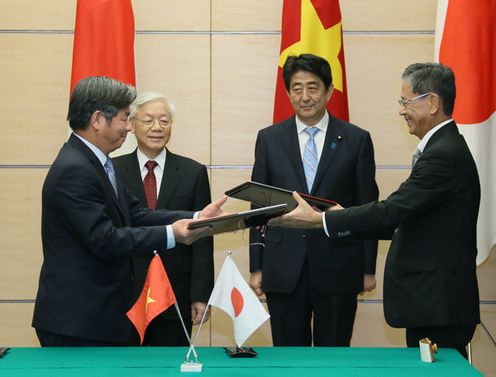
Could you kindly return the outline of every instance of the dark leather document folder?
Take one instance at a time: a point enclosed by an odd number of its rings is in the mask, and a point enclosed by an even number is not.
[[[4,356],[9,350],[11,348],[5,347],[0,347],[0,358]]]
[[[280,205],[269,206],[218,217],[192,222],[188,224],[188,229],[194,229],[206,226],[211,227],[212,234],[225,233],[257,226],[265,225],[270,218],[281,215],[286,212],[287,204],[278,204]]]
[[[267,206],[281,204],[287,204],[287,210],[288,212],[296,208],[297,204],[292,195],[292,191],[251,181],[248,181],[225,192],[227,196],[248,201],[257,206]],[[311,205],[323,210],[338,204],[336,202],[329,200],[312,196],[304,193],[299,193],[300,196]]]

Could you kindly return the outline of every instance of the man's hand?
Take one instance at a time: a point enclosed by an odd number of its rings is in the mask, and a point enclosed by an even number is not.
[[[199,219],[205,219],[215,217],[222,216],[227,214],[221,208],[223,204],[227,201],[228,197],[224,195],[224,196],[216,201],[211,203],[204,208],[203,209],[200,213],[199,215]]]
[[[196,220],[190,219],[183,219],[177,221],[172,224],[172,228],[174,236],[176,242],[181,243],[186,245],[190,245],[197,240],[203,237],[211,235],[211,227],[205,226],[195,229],[191,229],[191,230],[187,228],[188,224]]]
[[[203,237],[210,236],[212,235],[212,231],[211,227],[206,226],[199,228],[190,230],[187,228],[188,224],[198,220],[196,219],[183,219],[177,221],[172,224],[172,229],[176,242],[188,245]],[[226,215],[226,213],[221,208],[223,204],[227,201],[228,196],[223,196],[222,198],[206,206],[199,214],[198,219],[206,219],[214,217]]]
[[[364,283],[363,292],[369,292],[375,289],[376,287],[376,280],[375,275],[371,274],[364,274]]]
[[[298,205],[293,211],[278,217],[273,218],[269,220],[269,225],[293,228],[323,228],[322,219],[322,213],[311,207],[297,192],[293,192],[293,198],[297,201]]]
[[[262,289],[262,271],[259,271],[251,273],[250,278],[249,285],[252,289],[259,297],[263,295],[264,293]]]
[[[191,305],[191,312],[192,324],[195,325],[199,325],[201,321],[202,317],[204,313],[207,308],[207,304],[208,303],[196,301],[198,302],[192,302]],[[205,315],[204,323],[208,321],[210,317],[210,308],[208,308],[208,310],[206,314]]]

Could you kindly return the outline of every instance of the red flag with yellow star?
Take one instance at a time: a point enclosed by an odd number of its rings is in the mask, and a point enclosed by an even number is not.
[[[346,81],[341,16],[339,0],[284,0],[283,7],[281,38],[281,51],[279,61],[274,108],[274,124],[293,115],[294,111],[289,101],[282,75],[282,68],[288,56],[309,53],[325,58],[330,64],[333,78],[334,91],[330,100],[327,105],[328,110],[335,116],[349,122],[349,116]]]
[[[143,289],[138,299],[131,309],[126,314],[136,328],[140,336],[140,344],[142,344],[147,326],[155,317],[167,309],[172,305],[176,303],[176,298],[172,288],[167,274],[160,257],[155,255],[150,263]]]

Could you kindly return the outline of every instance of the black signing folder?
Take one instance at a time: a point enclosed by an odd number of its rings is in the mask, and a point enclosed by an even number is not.
[[[11,348],[5,347],[0,347],[0,358],[4,356],[9,350]]]
[[[188,229],[195,229],[206,226],[211,227],[211,234],[216,234],[235,231],[252,227],[261,226],[267,224],[268,220],[271,218],[279,216],[286,212],[287,204],[280,204],[278,205],[268,206],[251,210],[240,212],[233,214],[221,216],[203,220],[195,221],[188,224]]]
[[[297,207],[297,203],[292,195],[292,191],[252,181],[248,181],[225,192],[227,196],[248,201],[257,206],[267,206],[281,204],[287,204],[287,210],[288,212]],[[317,197],[302,193],[298,193],[301,197],[311,205],[320,209],[325,210],[330,207],[337,205],[338,203],[333,201]]]

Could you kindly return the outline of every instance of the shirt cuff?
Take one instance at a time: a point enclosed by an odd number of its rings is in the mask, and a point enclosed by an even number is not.
[[[176,245],[175,239],[172,228],[172,225],[168,225],[166,226],[167,238],[167,249],[171,249],[175,247]]]
[[[322,212],[322,219],[324,231],[328,238],[329,237],[330,237],[327,227],[325,215],[326,211]]]
[[[202,211],[198,211],[194,213],[193,218],[194,219],[198,219],[200,215],[200,212]]]

